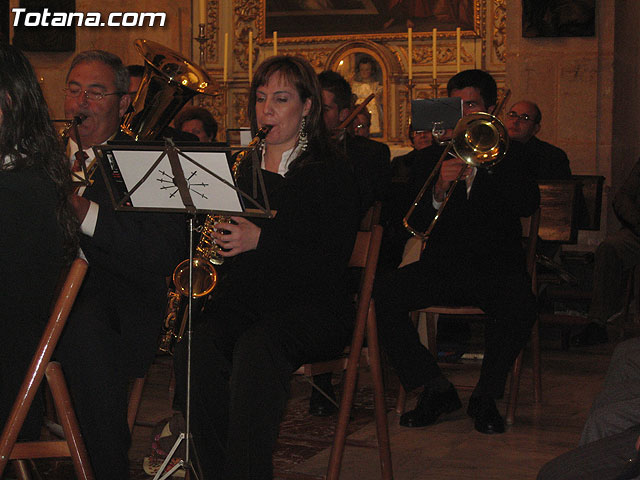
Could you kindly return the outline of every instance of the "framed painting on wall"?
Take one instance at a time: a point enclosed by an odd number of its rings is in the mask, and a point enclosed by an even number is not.
[[[412,28],[415,36],[431,34],[432,28],[438,28],[439,32],[454,32],[460,26],[464,36],[480,35],[481,13],[486,6],[486,0],[261,0],[261,6],[258,20],[264,40],[269,41],[274,31],[278,31],[278,40],[288,41],[331,40],[345,40],[355,38],[377,39],[384,38],[405,38],[408,26]]]

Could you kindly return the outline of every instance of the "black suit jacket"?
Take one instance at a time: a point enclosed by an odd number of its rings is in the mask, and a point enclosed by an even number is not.
[[[89,263],[89,269],[80,295],[90,295],[95,309],[101,310],[109,319],[112,328],[121,333],[123,352],[129,356],[129,365],[132,375],[144,374],[153,359],[164,314],[167,285],[166,278],[171,275],[176,265],[186,257],[185,233],[186,229],[185,217],[181,214],[148,212],[126,212],[114,210],[101,172],[97,171],[92,185],[86,189],[83,196],[99,205],[99,212],[96,226],[93,236],[81,235],[80,243]]]
[[[522,154],[521,146],[514,144],[502,161],[491,169],[479,167],[468,198],[464,180],[459,183],[435,227],[423,253],[422,258],[445,266],[466,275],[472,275],[476,271],[503,273],[526,272],[525,260],[521,242],[522,232],[520,217],[530,216],[539,206],[539,189],[533,178],[520,168],[518,158]],[[426,193],[412,223],[421,230],[425,230],[436,212],[432,205],[432,189]],[[431,153],[437,153],[436,149],[431,149]]]
[[[345,140],[347,157],[352,164],[361,195],[363,211],[367,209],[377,200],[385,201],[388,197],[391,180],[390,151],[387,145],[364,137],[347,134]]]
[[[541,140],[534,136],[527,142],[523,146],[523,156],[525,165],[530,174],[538,181],[545,180],[557,180],[570,179],[571,175],[570,162],[565,152],[561,149]]]

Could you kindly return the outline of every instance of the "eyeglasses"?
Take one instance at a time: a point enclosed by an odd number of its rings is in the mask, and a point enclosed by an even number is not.
[[[86,96],[87,99],[91,101],[101,101],[104,97],[112,95],[121,95],[125,93],[119,92],[105,93],[100,91],[94,90],[82,90],[81,88],[72,86],[63,89],[66,97],[76,98],[82,95]]]
[[[416,130],[418,131],[413,131],[414,138],[416,136],[426,136],[431,133],[431,131],[425,130]]]
[[[355,126],[355,129],[361,129],[370,128],[370,125],[366,124],[359,124]]]
[[[535,120],[532,118],[527,114],[518,114],[517,112],[513,111],[509,111],[506,115],[515,121],[517,119],[524,122],[532,122]]]

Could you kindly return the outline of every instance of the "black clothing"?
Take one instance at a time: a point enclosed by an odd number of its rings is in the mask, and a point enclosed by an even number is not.
[[[307,152],[293,162],[284,178],[274,173],[264,172],[271,205],[278,212],[274,219],[255,221],[262,229],[257,248],[224,261],[222,277],[203,315],[207,321],[194,333],[193,346],[192,412],[194,439],[206,479],[272,478],[272,453],[289,391],[290,375],[302,363],[333,356],[343,349],[350,335],[352,316],[346,288],[346,267],[352,249],[359,220],[357,189],[354,177],[342,159],[331,156],[316,156]],[[177,378],[177,388],[185,383]]]
[[[346,154],[353,167],[362,200],[362,211],[366,211],[376,200],[384,201],[388,198],[391,179],[390,152],[388,145],[360,136],[355,136],[347,133],[345,138]]]
[[[534,136],[527,142],[523,144],[523,149],[526,168],[536,181],[550,180],[562,180],[571,178],[570,162],[565,152],[561,149]]]
[[[520,217],[532,215],[540,203],[538,187],[517,165],[518,146],[491,170],[478,168],[468,199],[464,182],[458,186],[436,225],[419,261],[379,277],[374,290],[380,339],[406,390],[410,391],[442,375],[434,357],[420,342],[415,328],[409,320],[408,311],[439,304],[478,305],[491,317],[485,328],[486,349],[480,378],[475,394],[496,398],[502,395],[507,374],[517,355],[525,343],[535,320],[535,299],[531,291],[531,282],[527,273],[521,239]],[[431,204],[432,192],[428,190],[413,222],[418,229],[424,230],[435,213]],[[438,148],[427,148],[433,155],[432,162],[437,160]],[[414,178],[414,183],[421,185],[425,178]],[[425,161],[420,168],[427,172],[429,164]]]
[[[0,281],[0,326],[4,343],[0,349],[0,425],[4,425],[48,319],[55,288],[63,271],[63,237],[56,213],[58,198],[55,185],[38,169],[34,167],[17,171],[11,170],[0,170]],[[39,439],[43,407],[41,398],[37,396],[22,428],[20,437],[29,440]]]
[[[127,382],[131,378],[144,376],[154,357],[165,306],[166,280],[178,263],[186,257],[184,216],[180,214],[142,212],[116,212],[113,208],[102,176],[99,171],[93,176],[94,184],[87,188],[83,196],[99,205],[99,213],[93,236],[81,235],[80,243],[89,265],[87,275],[77,298],[56,352],[56,357],[62,364],[81,429],[97,479],[128,478],[128,452],[130,436],[126,420],[127,406]]]

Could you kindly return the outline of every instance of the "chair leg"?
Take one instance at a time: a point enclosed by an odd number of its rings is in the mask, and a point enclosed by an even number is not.
[[[521,371],[523,351],[521,351],[515,361],[512,369],[508,403],[507,407],[506,424],[511,426],[514,422],[515,412],[518,398],[519,384]]]
[[[436,359],[438,358],[437,341],[437,325],[439,317],[439,314],[430,313],[426,313],[426,317],[427,339],[428,343],[427,347],[431,353]]]
[[[141,402],[143,389],[147,377],[141,377],[134,380],[130,394],[129,399],[127,415],[127,419],[130,433],[131,431],[132,433],[135,421],[139,408]]]
[[[381,478],[384,480],[392,480],[392,470],[389,435],[384,395],[384,388],[382,374],[379,343],[376,324],[375,307],[371,302],[367,318],[367,337],[370,356],[370,366],[373,378],[374,388],[374,402],[376,423],[380,462],[381,472]]]
[[[404,413],[406,405],[406,392],[403,387],[404,386],[400,385],[398,393],[395,411],[397,415],[401,415]]]
[[[535,403],[539,406],[542,402],[541,366],[541,354],[540,345],[539,324],[539,320],[536,320],[532,330],[531,339],[531,345],[533,361],[533,371],[534,395]]]
[[[354,397],[355,392],[358,366],[363,343],[366,320],[360,316],[356,321],[355,327],[352,339],[346,372],[344,376],[344,385],[341,397],[337,423],[334,435],[334,441],[331,449],[327,474],[327,480],[338,480],[346,441],[346,433]]]
[[[77,420],[62,371],[61,366],[58,362],[50,362],[46,369],[46,374],[47,380],[52,392],[58,417],[62,425],[69,448],[77,477],[81,480],[92,480],[95,478],[91,468],[88,454],[82,438]]]

